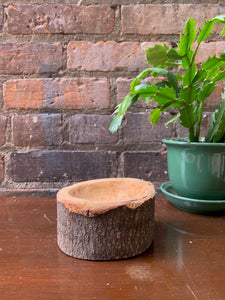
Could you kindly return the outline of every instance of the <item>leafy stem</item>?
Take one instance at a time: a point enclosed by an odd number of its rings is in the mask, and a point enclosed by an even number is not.
[[[165,44],[157,44],[145,50],[147,61],[150,67],[142,71],[131,83],[130,92],[124,99],[114,112],[115,116],[110,126],[110,131],[115,132],[122,123],[122,120],[128,109],[135,104],[138,99],[142,99],[147,103],[154,101],[158,107],[151,111],[150,119],[153,125],[157,124],[160,117],[164,112],[172,107],[178,111],[177,116],[173,117],[167,124],[172,123],[179,118],[181,125],[189,130],[189,140],[197,143],[200,139],[202,116],[205,99],[213,92],[217,85],[217,82],[225,78],[225,51],[218,57],[214,56],[210,57],[203,63],[196,68],[196,57],[202,42],[206,40],[210,35],[215,24],[218,23],[225,23],[225,15],[219,15],[205,22],[202,28],[197,28],[194,18],[190,18],[186,23],[184,29],[184,33],[180,35],[180,41],[177,45],[177,48],[170,48]],[[225,95],[223,93],[223,104],[213,114],[210,128],[205,138],[209,142],[224,142],[225,134],[225,99]],[[157,81],[155,84],[148,80],[149,76]],[[221,33],[225,35],[225,25]],[[178,71],[171,71],[171,66]]]

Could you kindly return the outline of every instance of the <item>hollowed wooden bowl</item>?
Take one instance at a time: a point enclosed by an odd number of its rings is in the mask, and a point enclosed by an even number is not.
[[[57,236],[59,248],[65,253],[71,256],[78,258],[92,260],[110,260],[128,258],[140,254],[149,248],[152,242],[154,227],[154,204],[155,192],[154,185],[149,182],[137,179],[129,178],[108,178],[81,182],[64,188],[59,191],[57,195]]]

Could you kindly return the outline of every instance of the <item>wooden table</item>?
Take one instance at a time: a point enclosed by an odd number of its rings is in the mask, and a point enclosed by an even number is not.
[[[177,210],[164,198],[156,197],[155,230],[154,242],[150,249],[142,255],[128,260],[101,262],[79,260],[67,256],[58,249],[56,239],[56,200],[52,198],[0,198],[0,299],[77,299],[82,300],[87,299],[118,300],[122,299],[137,300],[153,299],[172,300],[186,299],[219,300],[225,299],[225,216],[204,216],[187,213]]]

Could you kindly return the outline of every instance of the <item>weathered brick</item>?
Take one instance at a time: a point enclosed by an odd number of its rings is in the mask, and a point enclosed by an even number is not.
[[[116,81],[117,95],[117,104],[121,103],[124,97],[129,93],[130,89],[130,85],[133,79],[123,78],[119,77],[119,79],[118,77]]]
[[[205,107],[210,108],[217,108],[218,106],[221,102],[222,98],[221,94],[222,94],[224,89],[224,85],[223,81],[219,81],[221,82],[218,82],[217,86],[210,96],[207,98],[206,99],[205,103]]]
[[[72,34],[76,33],[95,34],[107,34],[113,31],[115,19],[114,10],[107,5],[96,5],[82,6],[61,4],[57,5],[47,4],[40,5],[20,4],[9,5],[8,10],[8,22],[7,24],[8,32],[12,34],[53,34],[57,33]]]
[[[3,182],[4,180],[4,157],[1,153],[0,155],[0,182]]]
[[[42,152],[15,152],[11,154],[9,169],[11,177],[15,182],[55,182],[62,180],[80,181],[100,178],[115,177],[116,175],[117,156],[116,152],[96,151],[44,151]]]
[[[0,7],[0,31],[2,31],[4,22],[4,14],[3,7]]]
[[[14,108],[19,109],[40,109],[44,108],[63,109],[103,109],[109,107],[109,84],[108,79],[104,78],[50,78],[35,78],[31,79],[24,79],[10,80],[4,83],[3,87],[4,105],[6,109]]]
[[[148,47],[153,47],[155,43],[147,42],[140,43],[138,42],[123,42],[119,43],[114,41],[101,42],[95,43],[88,41],[73,41],[68,44],[67,55],[67,67],[71,70],[99,71],[109,72],[112,71],[137,71],[141,70],[146,67],[146,61],[144,49]]]
[[[56,72],[62,65],[62,49],[61,44],[57,43],[53,44],[45,43],[33,43],[35,44],[25,43],[21,44],[9,43],[0,43],[0,73],[6,74],[37,73]]]
[[[29,198],[38,198],[36,197],[43,198],[55,198],[58,191],[59,190],[55,188],[51,189],[29,189],[9,189],[1,188],[0,191],[0,197],[9,198],[9,197],[18,198],[24,197]]]
[[[166,152],[161,153],[159,152],[140,152],[130,151],[122,153],[122,158],[124,170],[123,171],[125,177],[133,177],[154,182],[161,182],[168,181],[167,162],[167,156]]]
[[[160,121],[159,119],[158,124],[153,127],[149,120],[150,113],[142,112],[137,113],[127,113],[124,124],[123,129],[123,133],[124,141],[129,144],[133,143],[142,142],[159,142],[162,138],[171,137],[172,135],[172,125],[165,126],[164,124],[171,118],[170,114],[166,114],[161,116]]]
[[[200,46],[195,60],[197,64],[199,64],[205,62],[208,58],[209,56],[212,57],[216,54],[217,57],[220,57],[220,54],[224,51],[225,47],[225,41],[216,41],[218,42],[213,42],[207,43],[203,42]]]
[[[116,134],[113,135],[108,129],[110,124],[112,120],[112,117],[108,115],[87,115],[81,114],[70,117],[69,122],[69,140],[71,144],[80,143],[114,143],[118,140]]]
[[[6,140],[6,126],[7,118],[4,116],[0,116],[0,146],[4,145]]]
[[[196,21],[197,24],[201,27],[204,23],[204,19],[209,19],[225,12],[224,7],[217,4],[149,4],[138,5],[128,5],[122,6],[121,10],[122,28],[123,33],[128,34],[139,34],[143,35],[156,34],[179,34],[183,32],[184,25],[188,18],[193,17]],[[213,33],[219,33],[221,29],[221,26],[217,26]]]
[[[13,144],[17,146],[45,146],[60,145],[62,142],[62,119],[60,114],[40,114],[42,115],[35,114],[30,115],[21,115],[13,116],[12,121],[12,128]]]

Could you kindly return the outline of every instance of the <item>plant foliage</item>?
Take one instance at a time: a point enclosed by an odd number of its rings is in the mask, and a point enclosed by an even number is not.
[[[117,106],[114,112],[114,118],[109,128],[111,132],[116,132],[122,122],[123,117],[129,108],[140,98],[148,103],[151,101],[157,102],[157,108],[152,111],[149,119],[153,125],[157,124],[161,114],[171,107],[177,110],[178,114],[167,123],[168,124],[179,118],[180,122],[182,126],[189,129],[189,140],[192,142],[199,142],[200,138],[200,131],[202,119],[202,113],[205,100],[215,89],[219,80],[225,79],[225,51],[218,57],[214,56],[207,59],[201,66],[197,66],[195,60],[197,54],[201,43],[209,37],[216,22],[217,23],[225,23],[225,15],[221,15],[204,22],[203,28],[197,28],[195,21],[192,17],[186,23],[184,29],[184,33],[180,35],[180,41],[177,45],[177,48],[170,48],[165,44],[161,45],[157,44],[145,50],[147,61],[150,67],[144,70],[132,81],[129,94],[124,99],[121,104]],[[210,127],[205,137],[205,142],[225,142],[225,92],[222,96],[222,102],[218,109],[213,113]],[[154,84],[142,80],[152,76],[159,80]],[[225,25],[221,33],[225,35]]]

